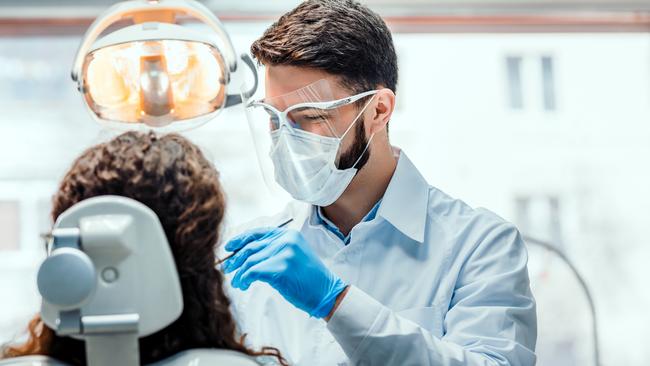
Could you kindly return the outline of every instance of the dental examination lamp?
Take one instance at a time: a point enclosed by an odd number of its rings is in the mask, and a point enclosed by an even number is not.
[[[138,201],[118,196],[99,196],[82,201],[65,211],[56,221],[48,247],[48,257],[39,268],[37,282],[42,298],[41,317],[44,323],[59,334],[85,341],[87,364],[91,366],[106,366],[110,365],[131,366],[140,364],[138,339],[154,333],[169,325],[181,315],[183,308],[183,295],[173,256],[161,224],[153,211]],[[258,364],[246,355],[227,350],[199,349],[181,352],[154,365],[218,365],[253,366]],[[53,359],[37,355],[0,361],[0,365],[64,365]]]
[[[162,128],[166,130],[182,130],[196,127],[214,118],[223,109],[241,103],[241,92],[227,94],[227,87],[231,80],[231,75],[238,70],[238,61],[242,61],[251,71],[255,79],[253,87],[243,95],[250,96],[255,92],[258,83],[255,65],[248,55],[243,53],[238,60],[230,38],[219,19],[205,6],[194,0],[130,0],[115,4],[98,17],[87,30],[76,54],[71,75],[84,99],[86,105],[94,119],[111,128],[130,129]],[[198,21],[208,26],[211,32],[201,32],[178,23],[178,19]]]

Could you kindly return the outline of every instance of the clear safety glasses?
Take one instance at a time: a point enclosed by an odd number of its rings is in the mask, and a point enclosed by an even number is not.
[[[283,121],[290,127],[326,136],[337,137],[341,137],[342,134],[337,133],[332,123],[335,114],[334,110],[340,107],[351,104],[370,95],[374,95],[377,91],[373,90],[332,101],[311,103],[307,102],[294,105],[284,111],[280,111],[270,104],[260,101],[254,101],[246,108],[261,108],[269,115],[269,127],[271,131],[278,129],[281,125]]]
[[[329,82],[324,79],[285,95],[251,101],[246,105],[247,113],[254,116],[255,124],[260,124],[265,122],[267,131],[274,131],[284,124],[289,127],[328,137],[340,137],[348,130],[346,125],[353,121],[342,121],[341,125],[337,122],[342,118],[340,108],[377,93],[376,89],[334,100]]]

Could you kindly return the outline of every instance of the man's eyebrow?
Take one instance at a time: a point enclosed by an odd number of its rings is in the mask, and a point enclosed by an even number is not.
[[[315,108],[309,107],[305,107],[297,109],[291,112],[296,113],[310,113],[310,112],[314,113],[323,114],[323,115],[331,113],[330,112],[330,111],[326,109]]]

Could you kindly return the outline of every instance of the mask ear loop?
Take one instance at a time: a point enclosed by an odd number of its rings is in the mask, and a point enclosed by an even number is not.
[[[355,125],[359,118],[365,111],[374,98],[374,96],[377,94],[373,94],[370,100],[367,102],[359,113],[355,118],[351,124],[346,130],[339,138],[341,140],[345,137],[352,127]]]
[[[368,142],[365,147],[363,151],[355,162],[352,166],[352,168],[355,168],[358,163],[367,151],[369,148],[370,144],[372,140],[375,135],[375,133],[373,133],[368,140]]]
[[[366,104],[362,109],[353,122],[339,139],[342,140],[349,131],[356,123],[359,118],[365,111],[374,98],[374,96],[377,94],[373,94],[369,101]],[[369,147],[371,142],[375,135],[375,133],[373,133],[368,140],[368,141],[364,149],[355,162],[352,166],[351,168],[355,168],[358,163],[367,151]]]

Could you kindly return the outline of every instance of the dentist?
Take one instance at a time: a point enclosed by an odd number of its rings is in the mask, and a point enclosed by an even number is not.
[[[382,19],[363,5],[351,0],[308,0],[280,18],[251,47],[252,54],[265,68],[265,98],[245,102],[250,123],[265,129],[272,142],[267,153],[273,164],[275,181],[297,199],[283,211],[230,238],[225,249],[234,254],[223,263],[223,270],[231,276],[230,296],[241,328],[251,346],[273,345],[294,365],[535,365],[536,320],[535,304],[529,285],[526,248],[516,228],[486,209],[475,209],[429,185],[403,151],[389,143],[388,125],[395,107],[395,95],[398,76],[397,61],[391,34]]]

